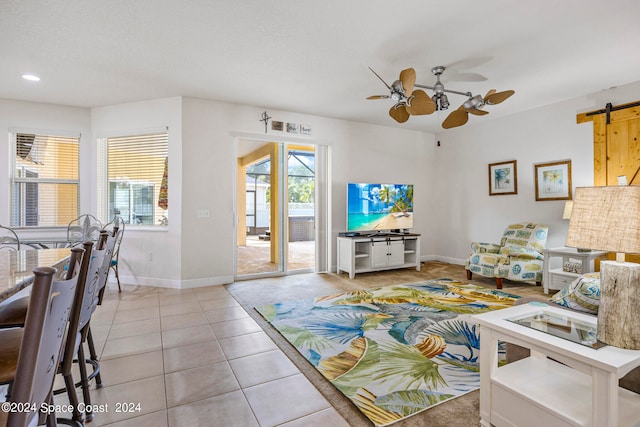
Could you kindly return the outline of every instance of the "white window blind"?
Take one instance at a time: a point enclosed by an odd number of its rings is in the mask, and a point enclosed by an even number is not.
[[[110,220],[116,215],[121,216],[126,224],[153,225],[167,225],[168,218],[168,132],[162,132],[142,135],[109,137],[103,140],[103,159],[101,163],[104,168],[101,180],[103,188],[99,192],[105,201],[102,215],[104,220]]]
[[[79,216],[79,137],[56,136],[33,133],[14,132],[13,136],[14,156],[14,166],[11,181],[11,200],[10,223],[13,227],[30,226],[67,226],[69,222]]]

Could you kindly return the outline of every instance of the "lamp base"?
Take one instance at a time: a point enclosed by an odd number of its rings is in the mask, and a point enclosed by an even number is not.
[[[637,313],[637,309],[640,304],[640,264],[614,261],[602,261],[600,265],[601,272],[600,276],[601,284],[600,306],[598,311],[597,340],[619,348],[640,350],[640,317]]]

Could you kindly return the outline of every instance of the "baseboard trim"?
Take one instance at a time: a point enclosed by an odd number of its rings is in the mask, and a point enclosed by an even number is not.
[[[447,257],[435,255],[431,255],[426,257],[421,257],[422,262],[423,261],[437,261],[450,264],[459,265],[464,265],[466,260],[464,259],[460,259],[451,257]]]
[[[152,286],[164,288],[179,289],[188,289],[228,284],[235,282],[233,276],[223,276],[206,278],[181,280],[179,279],[166,279],[146,277],[130,276],[121,275],[120,280],[123,285],[131,285]],[[117,283],[112,274],[109,279],[109,283]]]

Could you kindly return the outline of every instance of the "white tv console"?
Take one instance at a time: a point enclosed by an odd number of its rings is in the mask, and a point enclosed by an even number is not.
[[[420,268],[420,235],[408,233],[388,233],[390,234],[362,235],[345,237],[341,236],[337,238],[337,273],[343,271],[349,274],[349,278],[354,278],[355,274],[359,273],[392,269],[415,267],[418,272]]]

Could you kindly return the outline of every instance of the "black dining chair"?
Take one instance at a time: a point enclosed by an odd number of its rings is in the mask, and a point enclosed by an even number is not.
[[[108,272],[111,264],[116,246],[119,240],[121,240],[121,236],[124,231],[117,226],[114,226],[113,229],[108,232],[106,241],[105,245],[106,255],[105,264]],[[107,282],[108,278],[108,273],[103,279],[103,280],[100,284],[99,294],[98,305],[101,305],[106,287]],[[108,258],[108,264],[106,261]]]
[[[89,254],[88,265],[84,270],[86,274],[79,279],[84,281],[83,293],[79,304],[74,304],[70,317],[69,334],[74,334],[69,336],[65,344],[61,367],[61,373],[64,379],[65,387],[54,391],[56,395],[66,391],[73,406],[77,407],[78,399],[74,388],[81,387],[85,409],[84,421],[91,421],[94,416],[91,410],[90,380],[96,377],[96,386],[100,388],[101,382],[99,362],[92,338],[89,345],[90,353],[90,358],[86,358],[84,347],[91,335],[90,324],[91,317],[97,306],[99,289],[104,277],[108,272],[108,263],[106,245],[107,236],[104,232],[95,249],[92,242],[84,242],[83,247],[85,252]],[[75,383],[72,373],[72,364],[77,362],[80,374],[80,381]],[[74,419],[80,421],[83,415],[78,412],[74,412]],[[89,375],[87,365],[93,369]]]
[[[115,227],[109,232],[102,230],[95,250],[92,242],[85,242],[82,249],[75,247],[72,252],[84,250],[86,254],[80,267],[80,284],[78,288],[78,304],[74,303],[67,334],[68,334],[59,371],[62,375],[64,380],[64,388],[54,390],[55,395],[67,392],[73,411],[73,422],[92,421],[94,415],[91,411],[90,381],[95,379],[97,388],[102,387],[102,379],[100,373],[99,358],[96,351],[90,327],[90,319],[98,304],[101,303],[108,276],[114,248],[119,235],[119,227]],[[79,401],[76,390],[80,386],[87,411],[83,414],[78,411]],[[80,380],[75,383],[72,373],[72,362],[78,363],[80,374]],[[84,344],[89,348],[89,358],[85,356]],[[19,314],[15,314],[17,319],[14,323],[19,323]],[[87,364],[91,369],[91,374],[87,370]],[[74,263],[73,259],[70,264]]]
[[[111,222],[105,225],[104,229],[113,234],[114,229],[119,230],[113,253],[112,259],[110,265],[110,269],[114,271],[115,276],[118,286],[119,293],[121,290],[121,285],[119,275],[119,253],[121,244],[124,234],[125,228],[125,224],[123,218],[119,216],[115,216]]]
[[[53,281],[55,270],[49,267],[38,268],[34,270],[35,277],[30,301],[31,307],[27,315],[24,328],[9,329],[0,331],[0,340],[3,344],[0,359],[0,379],[4,382],[11,382],[8,403],[18,405],[31,405],[30,407],[39,408],[52,403],[52,391],[54,378],[58,369],[65,331],[69,322],[69,315],[77,295],[78,281],[81,272],[75,267],[82,263],[84,250],[79,248],[72,256],[72,263],[63,281]],[[0,427],[25,427],[36,424],[47,417],[55,417],[55,413],[42,413],[38,411],[12,411],[6,413],[3,409],[0,413]],[[47,425],[56,425],[55,420],[47,420]]]

